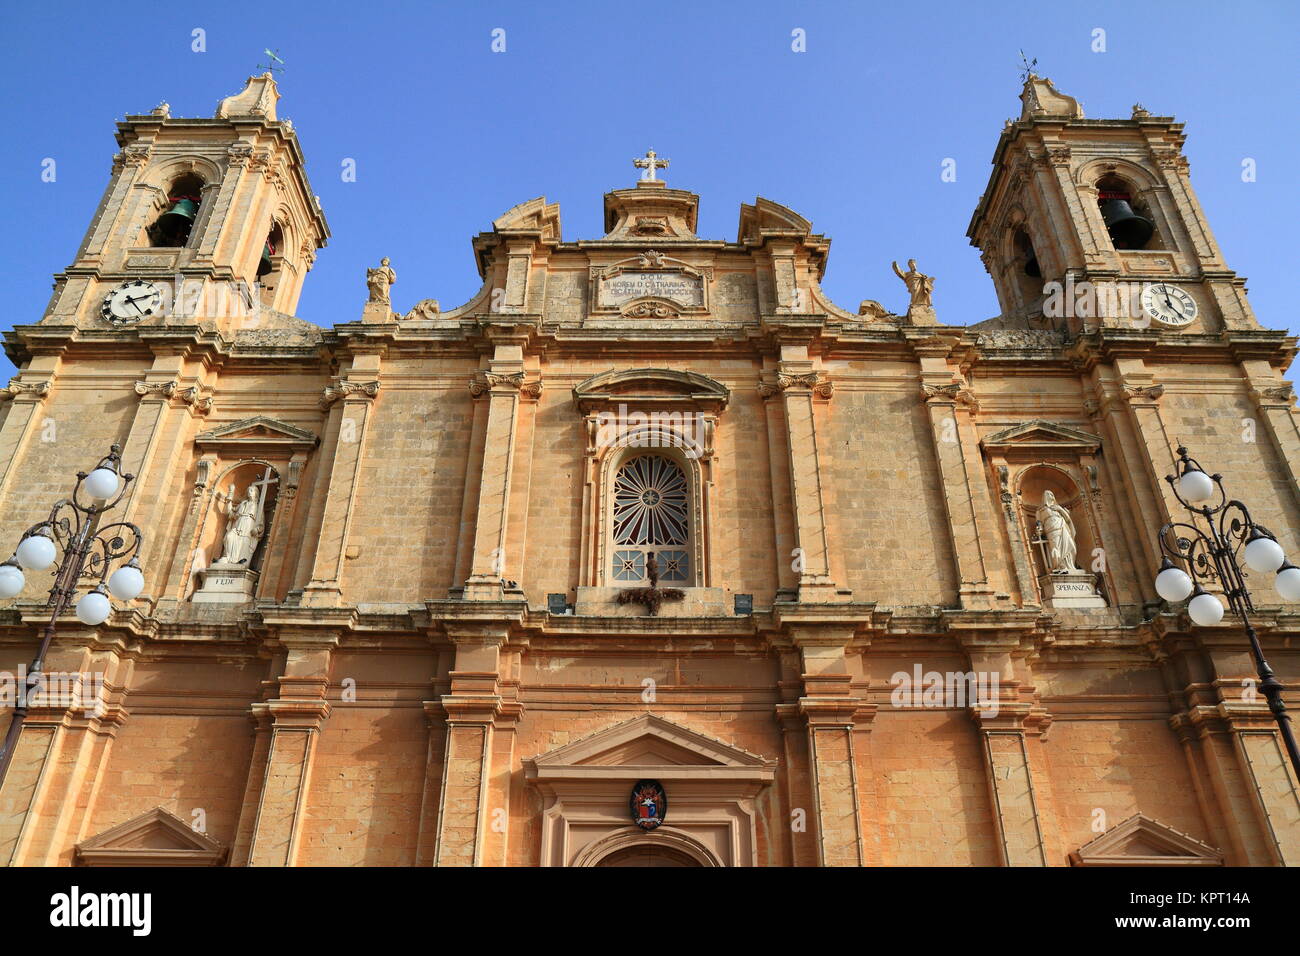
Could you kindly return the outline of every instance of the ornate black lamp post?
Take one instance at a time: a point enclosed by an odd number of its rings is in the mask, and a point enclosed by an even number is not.
[[[1300,601],[1300,569],[1288,562],[1274,535],[1253,520],[1243,503],[1228,499],[1219,474],[1208,475],[1181,445],[1177,450],[1179,457],[1179,476],[1165,476],[1179,502],[1192,514],[1191,523],[1170,522],[1160,530],[1159,543],[1165,555],[1155,581],[1156,590],[1165,600],[1175,604],[1190,597],[1188,614],[1197,625],[1216,625],[1225,614],[1222,602],[1202,587],[1201,582],[1218,582],[1231,609],[1240,619],[1251,645],[1262,692],[1278,725],[1296,775],[1300,780],[1300,754],[1282,698],[1283,688],[1264,657],[1258,637],[1248,617],[1254,609],[1239,556],[1251,570],[1264,574],[1276,572],[1275,588],[1286,601]],[[1194,523],[1197,515],[1204,521],[1205,529]]]
[[[95,626],[104,622],[112,611],[109,594],[122,600],[131,600],[143,590],[144,579],[136,556],[143,536],[135,525],[121,522],[100,527],[101,516],[119,503],[134,476],[120,474],[120,446],[113,444],[110,453],[88,474],[79,471],[72,495],[55,503],[46,520],[26,530],[12,558],[0,565],[0,599],[15,597],[25,585],[24,570],[42,571],[54,564],[59,548],[64,552],[56,567],[48,604],[52,611],[39,648],[28,672],[24,692],[19,695],[0,756],[0,785],[6,777],[31,698],[41,684],[43,663],[56,631],[56,622],[75,599],[80,579],[99,579],[96,586],[74,603],[77,618],[86,625]],[[121,564],[110,576],[109,571],[114,562]]]

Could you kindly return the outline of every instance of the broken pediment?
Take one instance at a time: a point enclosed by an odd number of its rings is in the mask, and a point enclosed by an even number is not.
[[[173,814],[162,807],[156,807],[77,845],[75,852],[78,864],[88,866],[218,866],[225,860],[227,848],[207,835],[194,830]]]
[[[729,402],[729,391],[725,386],[709,377],[696,372],[668,369],[643,368],[600,373],[579,383],[573,390],[574,398],[583,414],[609,409],[620,404],[647,409],[674,405],[704,412],[720,413]]]
[[[314,433],[290,424],[264,416],[257,416],[213,428],[200,433],[195,440],[196,447],[207,449],[250,449],[311,450],[319,443],[319,438]]]
[[[665,780],[718,779],[769,781],[774,778],[775,762],[660,717],[647,714],[620,723],[526,761],[530,779],[547,781],[617,777],[635,779],[644,775]]]
[[[1194,838],[1139,813],[1108,830],[1069,855],[1071,866],[1223,866],[1223,856],[1218,850]]]
[[[997,432],[984,438],[980,444],[987,450],[995,449],[1003,453],[1019,450],[1038,451],[1065,451],[1095,453],[1102,441],[1096,436],[1071,427],[1043,420],[1033,420]]]

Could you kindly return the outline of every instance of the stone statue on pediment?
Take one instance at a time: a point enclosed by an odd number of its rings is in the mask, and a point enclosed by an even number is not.
[[[388,257],[382,257],[379,267],[367,269],[367,284],[370,303],[379,303],[387,307],[390,303],[390,286],[396,282],[396,273],[390,266],[390,261]]]
[[[895,274],[904,281],[910,295],[910,307],[918,306],[928,308],[932,307],[932,294],[934,286],[934,278],[921,272],[916,268],[916,259],[908,259],[909,269],[905,272],[900,270],[895,260],[892,264]]]

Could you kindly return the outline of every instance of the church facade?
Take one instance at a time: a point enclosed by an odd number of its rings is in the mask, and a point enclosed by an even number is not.
[[[648,153],[636,185],[605,194],[605,236],[565,239],[558,206],[539,198],[512,207],[472,240],[482,290],[455,309],[426,298],[403,314],[391,307],[401,262],[381,261],[331,325],[294,317],[301,286],[329,232],[292,125],[276,118],[277,89],[265,74],[202,119],[173,118],[166,107],[119,122],[111,182],[45,311],[4,335],[18,373],[0,399],[0,516],[8,550],[115,445],[129,482],[105,519],[138,527],[144,589],[93,626],[63,614],[43,667],[94,693],[30,700],[0,790],[0,859],[11,865],[454,866],[1300,865],[1300,799],[1238,622],[1201,626],[1156,593],[1159,528],[1184,514],[1168,483],[1181,442],[1293,553],[1300,544],[1300,427],[1287,381],[1296,340],[1258,322],[1191,189],[1181,124],[1136,107],[1130,119],[1092,119],[1046,79],[1027,77],[1020,116],[1003,128],[969,233],[997,288],[1002,314],[987,322],[932,302],[934,282],[915,261],[893,265],[909,302],[897,314],[871,298],[845,310],[820,290],[831,244],[801,214],[764,197],[741,207],[734,241],[696,235],[697,195],[667,185],[664,160]],[[43,636],[48,575],[27,570],[25,590],[0,606],[0,663],[14,691]],[[1300,612],[1253,574],[1254,622],[1271,663],[1288,687],[1300,682]]]

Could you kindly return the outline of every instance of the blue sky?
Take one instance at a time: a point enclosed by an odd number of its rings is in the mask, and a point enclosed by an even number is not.
[[[734,240],[739,206],[760,194],[793,207],[833,240],[825,290],[851,311],[865,297],[901,310],[906,294],[888,263],[912,257],[937,280],[934,298],[942,322],[965,325],[997,314],[994,290],[965,234],[1004,120],[1017,114],[1019,48],[1093,117],[1127,117],[1134,101],[1186,123],[1192,179],[1230,266],[1247,277],[1254,310],[1266,326],[1300,329],[1294,288],[1300,130],[1296,123],[1297,4],[1290,3],[686,3],[283,3],[10,5],[3,15],[9,40],[0,70],[11,111],[0,161],[0,258],[5,327],[40,319],[53,273],[69,264],[109,177],[115,119],[169,101],[173,116],[211,116],[219,99],[240,89],[269,46],[286,60],[279,111],[295,123],[334,236],[309,275],[298,313],[322,326],[357,319],[365,296],[364,269],[387,254],[398,272],[393,305],[403,311],[424,297],[455,307],[479,288],[469,240],[509,206],[541,194],[560,203],[566,240],[600,236],[603,192],[635,182],[631,159],[652,146],[672,161],[668,183],[701,194],[700,234]],[[57,182],[41,182],[42,159],[57,159]],[[1241,182],[1242,159],[1257,162],[1257,182]],[[506,53],[491,52],[492,29],[505,29]],[[945,158],[956,159],[957,182],[940,180]],[[807,53],[791,52],[794,29],[805,30]],[[341,163],[356,160],[357,182],[342,181]],[[206,32],[206,52],[191,51],[195,28]],[[1092,52],[1097,27],[1105,31],[1105,52]]]

